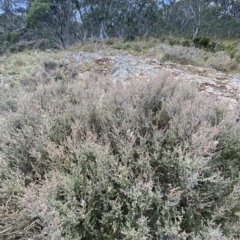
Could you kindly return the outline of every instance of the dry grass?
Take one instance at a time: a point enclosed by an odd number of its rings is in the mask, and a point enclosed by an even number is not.
[[[215,53],[203,50],[198,48],[192,47],[186,47],[179,45],[175,45],[171,46],[168,44],[159,43],[154,47],[148,50],[147,55],[156,57],[163,61],[167,61],[172,62],[188,65],[199,66],[209,68],[213,68],[220,71],[227,72],[236,72],[240,70],[240,65],[236,58],[232,58],[226,51],[219,51]]]
[[[46,60],[46,59],[56,61],[54,60],[59,60],[63,58],[64,51],[50,52],[50,53],[43,51],[36,50],[34,51],[29,51],[21,52],[14,54],[7,54],[0,57],[0,74],[1,82],[4,84],[14,85],[18,85],[19,79],[21,79],[24,77],[29,75],[29,73],[33,71],[42,64],[42,62]]]
[[[150,56],[154,56],[160,59],[160,60],[173,62],[177,63],[194,65],[201,66],[203,63],[203,61],[206,56],[206,52],[203,51],[194,47],[186,47],[178,45],[170,46],[172,45],[159,43],[153,48],[149,49],[148,53]]]
[[[104,41],[101,41],[97,39],[90,39],[84,44],[79,43],[71,47],[70,51],[77,51],[102,52],[109,54],[121,54],[121,51],[126,51],[134,55],[151,56],[158,58],[161,61],[168,61],[183,64],[214,68],[220,71],[229,72],[236,72],[240,70],[240,44],[234,42],[236,49],[234,53],[234,57],[230,55],[227,51],[221,51],[214,53],[193,47],[187,47],[180,45],[170,45],[169,42],[174,41],[167,38],[155,39],[157,38],[149,38],[147,39],[137,39],[131,42],[126,42],[120,39],[112,39]],[[18,80],[32,71],[42,63],[43,61],[50,60],[56,61],[62,59],[66,51],[51,51],[49,52],[36,50],[34,51],[27,51],[19,53],[3,55],[0,59],[0,72],[1,82],[15,84],[17,84]],[[229,41],[221,43],[223,44],[232,46],[233,42]],[[180,40],[174,40],[176,42],[184,42],[181,38]],[[116,52],[120,50],[120,53]]]
[[[152,56],[157,58],[162,61],[166,61],[178,63],[186,65],[191,65],[205,67],[209,68],[213,68],[220,71],[229,72],[238,72],[240,69],[240,43],[233,41],[223,41],[218,43],[221,47],[227,50],[220,50],[215,53],[194,47],[191,40],[187,40],[190,46],[186,46],[180,45],[187,41],[181,38],[177,39],[171,38],[166,37],[157,39],[153,38],[142,39],[138,38],[134,41],[124,41],[120,39],[112,39],[104,41],[100,41],[96,39],[92,39],[88,40],[85,44],[77,44],[71,47],[71,50],[80,50],[85,51],[96,52],[100,51],[108,54],[111,53],[111,49],[118,50],[122,50],[135,55]],[[115,51],[113,54],[117,54]]]
[[[240,65],[238,63],[236,60],[236,59],[230,57],[227,53],[223,51],[218,51],[220,52],[213,53],[209,55],[204,65],[204,66],[209,67],[211,67],[217,70],[227,72],[231,72],[239,70]]]

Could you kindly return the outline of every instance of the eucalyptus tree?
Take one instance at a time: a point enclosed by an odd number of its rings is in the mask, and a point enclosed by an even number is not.
[[[183,1],[179,1],[175,2],[174,6],[175,12],[174,10],[175,18],[175,23],[182,32],[187,32],[191,31],[192,38],[195,38],[199,33],[201,29],[203,21],[204,21],[205,13],[206,9],[210,6],[211,2],[211,0],[181,0]]]
[[[26,11],[26,0],[0,0],[0,53],[4,53],[9,47],[14,45],[18,42],[24,40],[30,40],[29,37],[30,32],[26,29],[25,21]]]
[[[96,37],[102,39],[107,39],[111,37],[118,37],[124,39],[132,39],[136,36],[146,36],[150,35],[157,36],[170,33],[188,35],[194,38],[199,35],[224,36],[238,36],[240,20],[240,0],[0,0],[0,40],[4,39],[27,40],[42,38],[52,39],[56,44],[63,48],[67,48],[73,43],[80,41],[84,42],[87,38]],[[21,36],[21,38],[13,36]]]
[[[3,26],[5,30],[13,31],[16,31],[21,29],[25,27],[25,25],[24,18],[26,14],[26,10],[25,7],[26,1],[22,0],[4,0],[0,1],[0,7],[1,11],[0,12],[2,21],[1,22],[2,28]]]
[[[79,2],[79,14],[81,17],[81,21],[83,25],[87,26],[88,37],[96,36],[102,39],[114,36],[116,36],[124,39],[133,36],[138,35],[142,35],[146,36],[150,33],[157,21],[158,5],[156,0],[103,0],[83,0]]]
[[[208,35],[222,38],[229,37],[240,37],[239,31],[240,25],[239,19],[240,13],[240,0],[223,0],[205,1],[201,0],[203,1],[203,5],[201,17],[199,32],[202,35]],[[198,4],[202,2],[199,0],[195,0]],[[194,18],[196,23],[197,18]]]
[[[34,0],[30,5],[26,18],[26,23],[28,28],[36,29],[39,34],[44,35],[51,38],[62,48],[68,48],[72,42],[73,37],[72,33],[74,32],[72,28],[73,28],[77,25],[75,15],[77,1],[73,0]]]

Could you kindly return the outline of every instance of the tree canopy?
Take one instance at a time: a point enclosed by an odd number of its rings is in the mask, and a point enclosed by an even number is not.
[[[102,39],[107,39],[111,37],[119,37],[123,39],[131,39],[137,36],[145,37],[148,36],[158,36],[162,34],[169,34],[182,35],[194,38],[200,35],[203,36],[226,38],[225,37],[237,38],[240,34],[240,1],[236,0],[228,1],[224,0],[163,0],[64,0],[1,0],[0,5],[1,28],[0,35],[1,39],[15,41],[19,40],[34,39],[41,37],[50,39],[62,48],[66,48],[70,45],[80,41],[84,42],[87,38],[96,37]]]

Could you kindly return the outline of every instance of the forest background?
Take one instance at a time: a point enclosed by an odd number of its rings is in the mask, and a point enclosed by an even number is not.
[[[96,37],[102,40],[116,37],[125,40],[132,40],[137,37],[145,38],[150,36],[159,38],[161,36],[179,36],[191,39],[201,36],[220,39],[224,38],[233,39],[240,37],[240,1],[236,0],[182,0],[178,1],[174,0],[167,1],[161,0],[61,0],[0,0],[0,39],[1,43],[0,51],[4,52],[8,49],[15,50],[15,44],[24,41],[39,41],[39,39],[44,39],[49,47],[53,47],[67,48],[71,45],[80,42],[84,43],[87,39]]]

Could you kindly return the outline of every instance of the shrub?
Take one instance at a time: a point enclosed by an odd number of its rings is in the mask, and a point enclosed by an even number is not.
[[[131,35],[127,35],[124,40],[124,41],[128,42],[132,42],[135,41],[136,37],[135,36],[130,34]]]
[[[143,48],[142,44],[138,43],[135,43],[133,46],[134,51],[139,52],[141,52]]]
[[[34,49],[36,45],[36,41],[21,41],[16,44],[17,50],[19,52],[25,51],[26,50],[30,50]]]
[[[5,239],[202,239],[210,239],[214,232],[221,236],[232,239],[240,237],[235,224],[239,221],[239,170],[240,126],[235,122],[236,114],[227,111],[223,104],[219,106],[210,99],[198,93],[190,86],[170,79],[166,73],[146,82],[131,81],[124,85],[104,78],[94,79],[90,77],[82,80],[68,80],[59,79],[46,83],[41,80],[31,92],[22,91],[16,112],[7,112],[1,125],[0,160],[0,195],[0,232]]]
[[[228,72],[234,70],[236,70],[238,66],[237,61],[237,60],[231,58],[227,53],[223,51],[220,51],[215,53],[208,58],[206,62],[208,66],[212,67],[217,70],[220,71]]]
[[[113,45],[114,43],[114,39],[109,39],[105,41],[105,44],[108,45]]]
[[[240,55],[239,54],[235,56],[235,58],[238,64],[239,62],[240,64]]]
[[[58,63],[55,61],[49,60],[45,60],[43,63],[44,69],[47,71],[49,71],[57,69],[57,68],[59,64],[60,63]]]
[[[17,47],[15,46],[11,46],[9,49],[10,52],[13,53],[17,52]]]
[[[158,56],[159,53],[161,53],[161,59],[164,61],[170,61],[182,64],[186,64],[199,65],[204,53],[202,50],[192,47],[184,47],[180,45],[168,46],[170,45],[161,44],[155,48],[154,51],[157,56]]]
[[[235,54],[237,51],[236,47],[233,45],[228,45],[225,47],[225,51],[227,51],[230,57],[233,58],[234,58]]]
[[[169,45],[173,46],[174,45],[178,45],[179,44],[179,40],[175,39],[171,39],[171,37],[168,42],[169,42]]]
[[[210,40],[210,38],[206,37],[197,37],[193,39],[194,46],[200,48],[202,48],[206,50],[214,52],[215,51],[216,43]]]
[[[49,48],[50,46],[50,44],[48,40],[46,39],[41,39],[37,41],[35,47],[35,49],[45,50]],[[52,44],[51,48],[52,47],[57,47]]]
[[[185,40],[182,42],[182,46],[189,47],[191,46],[191,42],[189,40]]]
[[[95,52],[100,50],[103,49],[103,43],[104,43],[101,39],[95,38],[94,37],[89,39],[79,46],[79,44],[78,44],[74,47],[77,47],[81,49],[82,51],[91,52]]]
[[[201,45],[202,39],[201,37],[195,37],[193,40],[193,42],[196,48],[197,47],[201,47],[202,43]],[[209,42],[207,41],[206,41],[205,44]]]
[[[17,93],[16,91],[12,91],[10,92],[5,89],[1,86],[0,91],[0,113],[2,113],[6,111],[11,111],[15,112],[17,109],[17,102],[16,97]]]
[[[6,37],[6,40],[11,43],[16,43],[18,41],[19,37],[19,36],[21,33],[21,31],[17,32],[19,31],[14,31],[9,33],[8,33]]]

